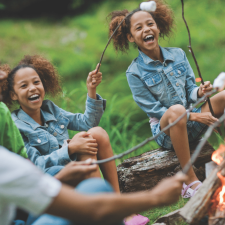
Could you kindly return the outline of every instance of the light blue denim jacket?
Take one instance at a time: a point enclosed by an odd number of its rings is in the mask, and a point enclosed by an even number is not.
[[[27,150],[28,158],[37,166],[43,170],[53,166],[60,165],[64,166],[72,160],[76,160],[76,153],[69,157],[68,152],[68,144],[64,144],[65,140],[69,139],[68,131],[67,129],[78,131],[86,131],[93,127],[98,125],[101,117],[104,111],[106,101],[101,98],[101,96],[97,95],[97,100],[91,98],[87,96],[86,104],[86,108],[84,114],[78,113],[73,114],[62,109],[55,105],[52,101],[48,100],[44,100],[41,109],[41,113],[44,124],[44,126],[42,126],[33,120],[29,115],[24,112],[21,108],[12,112],[12,117],[16,125],[20,131],[26,146]]]
[[[141,51],[139,49],[139,56],[132,61],[126,72],[127,79],[135,101],[142,110],[146,113],[149,118],[156,118],[159,120],[170,106],[177,104],[181,104],[187,109],[191,103],[197,102],[197,95],[198,87],[195,83],[195,76],[183,50],[179,48],[166,48],[160,47],[164,60],[163,64],[159,60],[155,61],[150,58]]]

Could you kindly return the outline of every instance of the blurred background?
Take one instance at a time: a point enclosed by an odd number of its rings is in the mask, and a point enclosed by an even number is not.
[[[0,0],[0,63],[8,63],[12,67],[16,65],[24,55],[40,54],[53,62],[62,77],[63,95],[52,99],[60,107],[72,112],[84,112],[86,96],[86,79],[89,72],[94,69],[108,40],[108,24],[106,18],[111,11],[124,9],[133,10],[139,6],[140,0],[47,0]],[[137,144],[152,135],[147,117],[136,104],[133,100],[126,78],[125,72],[130,63],[138,54],[137,49],[132,47],[128,54],[116,54],[111,44],[106,51],[101,68],[103,75],[103,81],[97,89],[98,93],[107,100],[107,108],[99,124],[108,132],[115,154],[120,153]],[[225,31],[224,27],[225,17],[224,11],[225,5],[225,0],[184,0],[185,6],[185,16],[189,26],[192,38],[192,46],[200,67],[203,79],[213,81],[220,72],[225,70]],[[167,2],[174,10],[176,25],[176,29],[171,39],[160,40],[160,45],[164,47],[179,47],[184,50],[197,77],[197,71],[193,60],[188,50],[188,34],[181,16],[181,0],[168,0]],[[139,154],[145,151],[157,148],[156,142],[151,142],[134,154]],[[209,141],[216,147],[219,138],[214,134]],[[76,132],[70,132],[71,136]]]

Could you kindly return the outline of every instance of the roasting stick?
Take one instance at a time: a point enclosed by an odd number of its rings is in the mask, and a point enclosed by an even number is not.
[[[149,142],[155,139],[161,134],[165,131],[173,126],[178,122],[185,116],[186,116],[188,112],[190,112],[200,103],[206,100],[207,97],[212,95],[213,94],[217,92],[216,90],[212,90],[212,91],[207,93],[206,95],[201,98],[194,104],[187,109],[186,112],[179,117],[172,123],[171,123],[165,127],[156,135],[152,137],[150,137],[145,140],[139,144],[128,150],[120,154],[112,156],[112,157],[106,159],[94,161],[92,164],[100,164],[104,163],[117,159],[122,158],[122,157],[131,153],[139,148],[143,146]]]
[[[197,146],[195,150],[187,164],[184,166],[183,173],[186,174],[187,174],[193,163],[195,162],[208,138],[209,138],[214,129],[225,120],[225,111],[224,114],[220,117],[218,121],[211,125],[207,130],[204,136],[200,142]],[[224,89],[225,85],[225,73],[223,72],[218,75],[218,76],[214,81],[213,86],[214,90],[218,91],[222,91]]]
[[[140,5],[140,9],[144,11],[152,12],[156,10],[156,3],[154,1],[150,1],[148,2],[142,2]],[[126,16],[118,25],[110,37],[107,43],[105,48],[102,53],[97,69],[97,73],[98,72],[103,58],[105,52],[113,36],[124,21],[132,12],[130,12],[130,13],[126,15]]]
[[[189,38],[189,44],[188,49],[189,47],[189,52],[191,52],[193,58],[196,66],[197,68],[198,74],[201,79],[201,82],[204,86],[204,81],[202,76],[200,70],[199,66],[194,53],[191,45],[191,38],[190,31],[188,25],[184,16],[184,5],[183,0],[181,0],[182,6],[182,17],[187,29]],[[215,115],[209,98],[208,96],[207,100],[211,114],[215,117]],[[216,128],[217,130],[221,137],[222,135],[221,131],[219,127]]]

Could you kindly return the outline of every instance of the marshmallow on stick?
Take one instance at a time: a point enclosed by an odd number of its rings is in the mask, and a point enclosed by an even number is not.
[[[150,1],[148,2],[142,2],[140,5],[140,9],[144,11],[152,12],[156,10],[156,5],[155,1]]]
[[[218,91],[222,91],[224,89],[225,85],[225,72],[221,72],[216,79],[215,79],[213,84],[213,88],[218,89]]]

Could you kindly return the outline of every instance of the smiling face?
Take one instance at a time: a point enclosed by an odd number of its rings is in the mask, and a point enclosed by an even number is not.
[[[138,46],[142,52],[149,56],[155,52],[157,50],[158,52],[159,48],[158,41],[160,30],[159,30],[155,21],[149,13],[145,11],[139,11],[135,13],[131,16],[130,23],[130,34],[127,35],[128,40],[131,42],[135,42]]]
[[[35,70],[29,67],[25,67],[27,68],[22,68],[18,70],[15,74],[14,79],[14,92],[11,93],[11,98],[18,101],[22,109],[29,115],[33,113],[38,110],[40,111],[40,108],[44,99],[45,93],[45,91],[41,80],[39,76]]]

